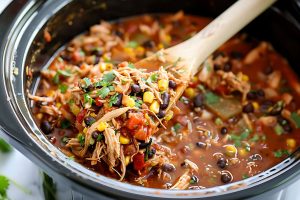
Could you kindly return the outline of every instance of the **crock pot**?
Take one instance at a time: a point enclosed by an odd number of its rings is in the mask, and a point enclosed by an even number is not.
[[[175,12],[183,9],[187,14],[215,17],[234,2],[229,0],[100,0],[17,0],[12,2],[0,16],[0,128],[4,134],[3,135],[11,144],[29,158],[54,179],[57,184],[57,190],[64,195],[63,199],[120,199],[174,199],[178,198],[189,199],[242,199],[246,198],[265,199],[288,185],[300,177],[300,150],[293,153],[290,157],[268,170],[253,177],[237,182],[222,186],[199,190],[179,191],[154,189],[135,186],[105,177],[89,170],[71,160],[50,143],[34,122],[30,108],[31,104],[27,97],[27,91],[34,92],[40,68],[47,66],[55,52],[75,36],[87,30],[89,26],[98,23],[101,19],[108,20],[115,20],[122,17],[137,15],[144,13],[158,13]],[[296,73],[300,75],[300,12],[299,1],[285,1],[281,0],[245,28],[245,31],[260,39],[270,41],[279,52],[287,58]],[[46,27],[52,35],[51,43],[44,43],[43,34]],[[31,85],[26,74],[30,67],[34,72],[34,77]]]

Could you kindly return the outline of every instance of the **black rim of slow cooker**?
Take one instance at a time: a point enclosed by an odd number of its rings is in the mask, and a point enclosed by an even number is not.
[[[27,136],[27,142],[31,142],[31,151],[38,151],[32,153],[44,160],[42,162],[57,173],[65,175],[72,180],[85,186],[89,185],[94,191],[98,188],[100,192],[111,193],[115,195],[125,196],[136,194],[135,198],[148,197],[177,198],[184,197],[195,198],[204,197],[223,198],[228,195],[231,198],[240,198],[241,193],[238,193],[243,190],[243,196],[255,195],[283,184],[300,173],[299,151],[282,162],[263,173],[259,174],[254,177],[241,181],[222,186],[195,191],[176,191],[160,190],[135,186],[117,181],[103,176],[97,176],[97,174],[70,160],[50,143],[44,136],[34,122],[30,113],[25,93],[26,77],[23,73],[25,70],[25,61],[30,45],[37,33],[51,17],[71,1],[29,1],[15,19],[6,35],[9,40],[3,41],[2,46],[1,53],[3,57],[0,64],[5,67],[1,70],[2,75],[0,80],[10,100],[10,104],[22,127],[19,131],[23,132],[22,137]],[[19,71],[18,75],[13,75],[14,71],[12,67],[18,66]],[[37,152],[42,153],[43,158],[40,157]],[[24,1],[19,6],[21,8],[26,1]],[[15,8],[17,5],[11,5],[10,8]],[[17,135],[16,140],[22,140]],[[55,152],[56,156],[50,153]],[[239,188],[237,189],[229,189],[231,188]]]

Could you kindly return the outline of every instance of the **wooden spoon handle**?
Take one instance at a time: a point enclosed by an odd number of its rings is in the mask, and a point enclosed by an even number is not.
[[[188,40],[173,47],[166,49],[166,53],[172,56],[178,57],[182,58],[187,65],[189,73],[192,76],[197,72],[200,65],[211,54],[220,46],[239,31],[256,17],[260,14],[277,0],[239,0],[225,11],[218,17],[202,30],[194,36]]]

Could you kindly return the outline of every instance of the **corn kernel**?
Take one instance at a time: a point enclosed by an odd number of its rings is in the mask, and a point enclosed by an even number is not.
[[[43,113],[39,113],[36,115],[37,119],[41,120],[43,117]]]
[[[57,102],[56,105],[57,108],[59,108],[63,105],[59,102]]]
[[[291,138],[288,138],[286,141],[286,143],[288,147],[293,149],[294,148],[296,147],[296,143],[295,139]]]
[[[80,107],[78,106],[74,103],[73,103],[69,105],[70,107],[71,112],[75,115],[77,116],[78,115],[80,111]]]
[[[166,115],[164,119],[167,121],[171,120],[173,117],[173,111],[169,111]]]
[[[131,158],[130,156],[126,156],[125,159],[125,163],[126,167],[130,162]]]
[[[91,115],[89,116],[96,118],[97,116],[94,112],[89,114]]]
[[[239,155],[242,157],[244,157],[249,153],[245,150],[247,149],[241,148],[243,149],[239,149]]]
[[[136,49],[137,54],[144,54],[145,50],[144,47],[140,46],[139,45]]]
[[[190,87],[188,87],[185,91],[185,95],[189,98],[191,99],[192,98],[196,96],[196,93],[194,89]]]
[[[168,80],[161,79],[163,80],[159,80],[158,83],[158,87],[160,91],[166,91],[168,88]]]
[[[88,129],[86,126],[83,130],[83,133],[86,134]]]
[[[97,128],[99,132],[100,131],[101,132],[105,130],[108,126],[109,125],[105,122],[100,122]]]
[[[46,94],[46,96],[50,97],[54,97],[56,94],[57,93],[53,90],[49,90]]]
[[[225,148],[225,154],[230,157],[235,157],[237,152],[237,150],[235,146],[233,145],[226,145]]]
[[[247,75],[243,74],[242,77],[242,81],[248,82],[249,81],[249,77]]]
[[[165,46],[161,43],[158,44],[158,49],[163,49],[164,47]]]
[[[170,35],[166,35],[165,40],[165,41],[168,45],[170,43],[172,39]]]
[[[255,110],[258,110],[259,108],[259,104],[256,102],[254,102],[252,103]]]
[[[198,76],[194,76],[191,81],[192,82],[197,82],[198,80]]]
[[[103,62],[99,64],[99,68],[101,72],[102,72],[106,71],[107,67],[105,62],[104,64]]]
[[[158,101],[153,101],[153,102],[150,106],[150,110],[156,114],[159,112],[160,104],[159,105]]]
[[[121,144],[129,144],[130,143],[130,139],[126,137],[125,137],[122,135],[120,135],[119,140]]]
[[[127,107],[134,107],[135,106],[135,102],[134,99],[129,97],[127,100],[127,102],[125,103]]]
[[[146,103],[152,103],[154,99],[154,94],[152,92],[148,91],[146,91],[143,95],[143,101]]]

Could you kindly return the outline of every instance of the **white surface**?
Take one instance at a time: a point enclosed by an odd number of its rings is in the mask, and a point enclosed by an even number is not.
[[[39,200],[43,199],[42,195],[41,182],[41,173],[38,167],[36,166],[19,152],[17,150],[13,150],[12,152],[4,154],[0,152],[0,175],[5,175],[10,179],[16,182],[23,187],[30,191],[30,194],[26,194],[15,185],[11,182],[8,192],[8,196],[10,200]]]

